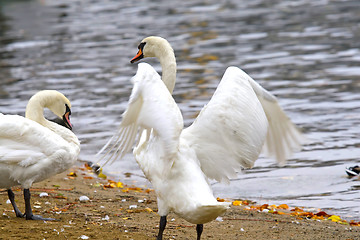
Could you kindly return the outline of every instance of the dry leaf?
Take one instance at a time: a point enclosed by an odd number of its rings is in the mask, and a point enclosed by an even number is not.
[[[77,177],[77,174],[74,172],[69,172],[71,173],[67,174],[67,176],[76,177]]]
[[[235,206],[240,206],[242,203],[242,201],[236,200],[231,203]]]

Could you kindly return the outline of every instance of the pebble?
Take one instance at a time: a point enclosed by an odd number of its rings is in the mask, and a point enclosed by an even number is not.
[[[79,197],[80,202],[86,202],[90,200],[89,197],[85,196],[80,196],[82,197]]]
[[[48,193],[44,192],[43,192],[38,195],[41,197],[48,197],[49,196]]]

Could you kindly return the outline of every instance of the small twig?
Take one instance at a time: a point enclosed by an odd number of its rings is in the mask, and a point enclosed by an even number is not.
[[[223,220],[232,220],[247,221],[255,221],[270,222],[286,223],[293,223],[289,221],[275,220],[268,220],[256,219],[252,219],[236,218],[223,218]]]
[[[176,227],[176,226],[179,227],[186,227],[191,228],[195,226],[185,225],[181,224],[169,223],[169,225],[172,225]]]
[[[61,188],[30,188],[30,191],[41,191],[45,192],[62,191],[71,191],[75,189],[71,188],[67,189]],[[7,189],[0,189],[0,194],[7,194]],[[20,188],[15,188],[12,190],[16,191],[20,191]]]
[[[57,188],[31,188],[30,191],[42,191],[46,192],[59,191],[71,191],[75,189],[71,188],[67,189]]]

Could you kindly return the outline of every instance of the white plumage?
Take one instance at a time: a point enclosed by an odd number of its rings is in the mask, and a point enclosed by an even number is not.
[[[23,216],[14,204],[11,187],[19,185],[24,189],[25,202],[27,193],[30,197],[29,189],[33,183],[41,181],[69,169],[76,162],[80,149],[80,144],[77,138],[71,130],[56,123],[46,120],[43,115],[43,109],[48,108],[65,121],[65,125],[71,128],[71,124],[69,118],[71,105],[68,99],[62,94],[53,90],[46,90],[36,93],[29,101],[26,111],[26,118],[16,115],[6,115],[0,114],[0,188],[4,188],[8,189],[9,197],[13,204],[17,217]],[[26,219],[45,219],[43,217],[32,215],[31,208],[25,210]]]
[[[119,130],[102,150],[108,150],[103,157],[108,161],[120,159],[132,148],[137,132],[141,131],[138,143],[134,149],[134,156],[145,175],[152,184],[157,195],[159,214],[161,218],[158,239],[162,239],[162,234],[166,224],[166,216],[171,210],[191,223],[197,224],[198,239],[200,239],[202,228],[202,224],[213,220],[228,208],[228,203],[219,203],[213,195],[208,179],[227,182],[242,168],[252,167],[259,155],[266,140],[266,147],[267,153],[276,157],[279,163],[284,163],[286,158],[295,150],[299,149],[302,136],[279,106],[275,97],[263,88],[244,72],[236,67],[228,67],[217,89],[209,103],[204,107],[194,122],[190,127],[183,129],[183,120],[179,109],[171,95],[174,86],[176,75],[176,65],[175,58],[172,48],[165,39],[158,37],[148,37],[143,40],[139,46],[139,53],[131,60],[134,62],[145,57],[157,57],[160,61],[163,71],[162,79],[150,65],[143,63],[139,63],[137,72],[132,80],[134,85],[128,107],[123,115]]]

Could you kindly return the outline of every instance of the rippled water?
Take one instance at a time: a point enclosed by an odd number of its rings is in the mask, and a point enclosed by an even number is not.
[[[64,93],[72,101],[74,130],[82,142],[81,160],[90,160],[116,129],[126,105],[132,86],[129,81],[136,71],[137,66],[129,64],[129,60],[135,55],[139,41],[149,35],[159,35],[168,39],[174,48],[178,62],[178,81],[175,88],[174,96],[184,115],[185,124],[189,125],[200,109],[210,98],[227,66],[234,65],[242,68],[267,89],[278,96],[280,103],[294,122],[301,127],[310,141],[300,153],[295,154],[285,167],[278,168],[273,160],[260,157],[253,169],[245,171],[228,186],[214,183],[214,190],[217,196],[250,199],[260,202],[285,203],[292,205],[319,208],[353,219],[360,219],[360,181],[347,178],[344,169],[359,163],[360,149],[360,66],[360,6],[357,0],[350,1],[270,0],[230,0],[223,3],[214,0],[172,1],[159,1],[141,0],[128,2],[112,0],[95,1],[87,0],[57,1],[53,0],[31,1],[0,1],[0,112],[23,115],[28,98],[40,89],[56,89]],[[106,171],[129,183],[148,184],[129,153],[125,159]],[[156,60],[148,59],[150,63],[160,71],[160,66]],[[127,172],[132,173],[130,178],[124,177]]]

